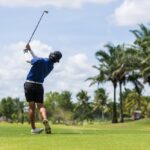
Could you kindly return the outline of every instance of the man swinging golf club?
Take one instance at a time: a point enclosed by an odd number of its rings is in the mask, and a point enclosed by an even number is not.
[[[39,110],[43,123],[43,124],[45,128],[45,133],[49,134],[51,133],[51,129],[49,123],[47,119],[46,110],[43,103],[44,91],[43,85],[42,85],[46,76],[53,70],[54,64],[54,63],[58,63],[62,56],[61,52],[57,51],[51,52],[48,58],[40,58],[35,55],[31,49],[30,45],[28,44],[27,43],[26,48],[24,51],[25,56],[31,55],[32,56],[30,60],[30,57],[24,57],[26,58],[26,62],[30,63],[32,66],[27,76],[26,81],[24,85],[25,96],[27,101],[29,104],[29,116],[31,124],[31,133],[36,134],[37,134],[41,133],[44,129],[42,129],[36,128],[35,123],[35,111],[36,105]]]

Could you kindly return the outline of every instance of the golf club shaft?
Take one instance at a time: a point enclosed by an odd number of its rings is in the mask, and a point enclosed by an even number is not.
[[[48,11],[44,11],[41,16],[33,32],[28,42],[28,45],[32,39],[34,34],[35,34],[35,32],[37,29],[39,25],[39,24],[41,21],[44,14],[44,13],[48,13]]]

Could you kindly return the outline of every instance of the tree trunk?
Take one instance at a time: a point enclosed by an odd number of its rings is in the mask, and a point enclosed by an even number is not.
[[[141,110],[141,95],[139,93],[139,96],[137,100],[138,106],[137,105],[137,110]]]
[[[102,108],[102,120],[104,120],[104,110]]]
[[[24,112],[22,108],[21,113],[21,122],[23,125],[24,121]]]
[[[123,123],[124,122],[123,113],[123,107],[122,94],[122,82],[119,82],[120,90],[120,122]]]
[[[117,114],[116,100],[116,87],[117,87],[116,83],[113,84],[114,88],[114,97],[113,110],[113,114],[112,123],[118,123]]]

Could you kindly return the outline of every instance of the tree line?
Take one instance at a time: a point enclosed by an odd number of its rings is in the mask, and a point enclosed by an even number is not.
[[[119,122],[124,122],[124,118],[131,118],[136,110],[140,110],[142,114],[142,117],[150,117],[150,97],[142,94],[145,84],[150,82],[150,29],[144,24],[139,25],[139,29],[131,30],[131,32],[135,37],[134,43],[130,44],[121,44],[115,45],[111,43],[106,44],[103,49],[98,50],[95,55],[99,64],[92,67],[97,70],[98,74],[85,80],[91,81],[90,87],[91,86],[96,83],[98,88],[94,92],[94,96],[92,97],[89,96],[87,91],[81,90],[77,93],[75,98],[72,98],[72,95],[70,91],[54,92],[49,92],[45,94],[45,105],[50,120],[54,123],[61,123],[70,124],[83,123],[83,121],[104,120],[112,120],[112,123],[117,123],[119,118]],[[29,121],[27,112],[28,108],[26,102],[16,98],[7,97],[0,100],[0,117],[6,119],[6,120],[10,119],[11,121],[20,122]],[[103,84],[107,82],[112,83],[113,94],[114,96],[113,100],[109,99],[109,95],[105,89],[103,88]],[[127,83],[132,83],[134,86],[133,90],[126,87]],[[116,92],[117,87],[119,87],[119,93]],[[37,115],[36,119],[39,120],[39,116]],[[117,96],[119,97],[119,101],[117,101]]]
[[[61,93],[57,92],[49,92],[45,94],[45,106],[47,109],[47,113],[49,117],[49,121],[50,120],[55,124],[83,124],[84,121],[90,122],[97,121],[102,121],[111,120],[113,116],[113,108],[114,104],[112,100],[108,98],[108,95],[105,90],[106,89],[100,88],[94,91],[94,97],[89,96],[87,91],[82,90],[77,93],[75,99],[72,99],[71,92],[69,91],[62,91]],[[23,101],[18,98],[14,98],[9,97],[1,99],[0,104],[0,115],[1,121],[16,122],[24,123],[25,122],[29,122],[28,113],[28,105],[26,101]],[[122,93],[123,99],[123,117],[127,118],[131,118],[132,117],[135,110],[139,109],[139,95],[135,89],[129,90],[131,89],[127,89]],[[142,113],[142,117],[150,117],[150,97],[148,96],[140,96],[140,109]],[[117,113],[117,118],[119,118],[120,111],[120,103],[116,103]],[[38,112],[36,112],[36,121],[40,121],[40,116],[38,116]]]

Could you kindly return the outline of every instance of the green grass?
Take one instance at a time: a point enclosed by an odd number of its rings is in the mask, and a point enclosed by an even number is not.
[[[16,124],[0,123],[0,150],[150,150],[150,120],[141,120],[139,121],[130,122],[126,123],[112,124],[110,122],[96,123],[92,125],[76,126],[54,125],[52,125],[52,130],[53,134],[47,135],[43,133],[39,135],[30,135],[30,126],[27,124],[22,125],[20,124]],[[42,124],[38,124],[38,127],[42,127]]]

